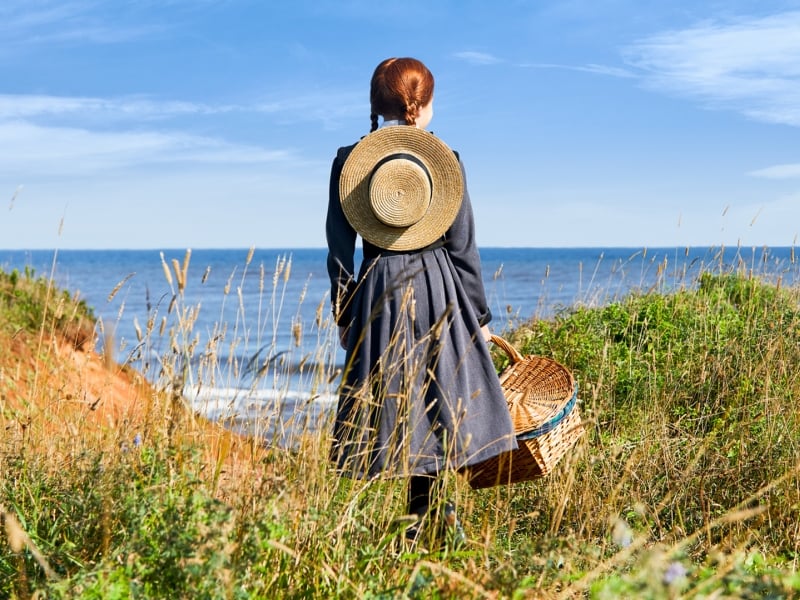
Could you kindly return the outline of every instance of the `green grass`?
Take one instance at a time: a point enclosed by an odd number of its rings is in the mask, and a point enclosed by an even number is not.
[[[571,368],[578,381],[586,434],[550,476],[537,481],[476,491],[454,474],[444,484],[458,504],[470,542],[464,549],[412,554],[400,548],[403,482],[355,482],[335,476],[327,461],[327,429],[302,436],[291,452],[272,445],[253,453],[245,469],[229,472],[204,458],[202,438],[176,437],[167,411],[153,414],[154,425],[139,445],[110,436],[108,443],[26,437],[0,446],[0,506],[7,535],[0,530],[0,597],[114,598],[800,598],[800,426],[796,401],[800,394],[800,291],[764,281],[748,273],[707,269],[698,280],[675,292],[637,292],[600,306],[568,308],[552,319],[530,321],[504,334],[522,353],[551,356]],[[70,328],[92,315],[29,274],[0,274],[0,320],[10,333]],[[169,365],[161,391],[170,403],[193,375],[187,370],[191,357],[212,355],[194,343],[192,308],[182,303],[189,257],[173,265],[176,287],[164,331],[170,342],[162,360]],[[249,335],[259,348],[270,335],[266,328],[229,332],[215,343],[240,344]],[[271,289],[262,283],[266,305],[282,308],[281,278],[289,278],[288,266],[281,267]],[[319,317],[319,356],[329,355],[330,323]],[[241,365],[217,365],[201,364],[224,377]],[[160,328],[155,320],[142,335],[141,345]]]
[[[8,273],[0,269],[0,330],[12,334],[17,331],[26,331],[38,333],[44,330],[54,331],[63,336],[76,346],[80,346],[93,337],[95,319],[93,309],[83,300],[72,296],[67,290],[57,290],[50,279],[37,275],[32,268],[26,266],[21,274],[17,268]]]

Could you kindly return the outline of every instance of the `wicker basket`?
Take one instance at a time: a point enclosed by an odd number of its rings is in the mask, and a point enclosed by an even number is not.
[[[505,393],[518,441],[518,449],[498,455],[468,469],[467,474],[471,487],[476,489],[531,480],[547,475],[584,432],[576,402],[578,386],[569,370],[554,360],[539,356],[523,356],[505,340],[493,335],[491,340],[509,356],[511,363],[500,375],[501,385]]]

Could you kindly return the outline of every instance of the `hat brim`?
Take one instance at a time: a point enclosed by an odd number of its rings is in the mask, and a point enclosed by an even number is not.
[[[340,197],[343,211],[349,223],[365,240],[378,247],[395,251],[406,251],[422,248],[431,244],[444,235],[454,221],[462,203],[464,188],[463,175],[456,155],[445,143],[427,131],[409,125],[387,126],[372,132],[357,143],[345,162],[339,182]],[[406,227],[395,227],[385,224],[375,216],[370,204],[369,189],[370,177],[375,167],[385,158],[398,153],[413,155],[424,165],[430,175],[431,185],[431,200],[427,211],[417,222]]]

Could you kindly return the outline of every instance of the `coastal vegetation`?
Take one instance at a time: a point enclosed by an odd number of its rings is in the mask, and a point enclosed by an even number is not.
[[[32,271],[0,273],[0,598],[800,598],[800,415],[796,404],[800,387],[800,290],[740,266],[709,268],[681,287],[636,290],[598,305],[575,305],[550,318],[518,323],[502,333],[521,353],[547,355],[570,367],[577,380],[585,434],[548,477],[530,482],[473,491],[461,476],[449,474],[445,484],[456,503],[469,541],[463,547],[447,543],[426,550],[404,548],[401,511],[405,503],[402,481],[357,482],[338,477],[327,462],[327,427],[299,434],[290,446],[243,436],[193,414],[182,395],[194,368],[215,372],[240,371],[243,365],[215,362],[217,353],[196,345],[191,307],[182,302],[190,256],[163,265],[172,288],[172,301],[152,313],[140,334],[138,350],[148,349],[148,338],[161,329],[171,339],[159,356],[157,373],[134,351],[128,364],[119,366],[108,352],[112,339],[96,350],[97,329],[91,307]],[[281,307],[280,280],[290,276],[289,262],[278,267],[264,304]],[[319,317],[319,356],[327,356],[328,325]],[[246,334],[222,329],[212,339]],[[507,358],[496,352],[497,368],[502,369]]]

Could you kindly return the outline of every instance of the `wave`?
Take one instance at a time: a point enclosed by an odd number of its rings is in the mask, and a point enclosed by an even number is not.
[[[234,387],[213,387],[202,385],[188,386],[184,391],[184,397],[194,411],[239,433],[260,438],[265,442],[284,447],[295,447],[301,439],[320,432],[331,423],[337,400],[336,394],[329,391],[318,393],[297,389],[254,389]]]

